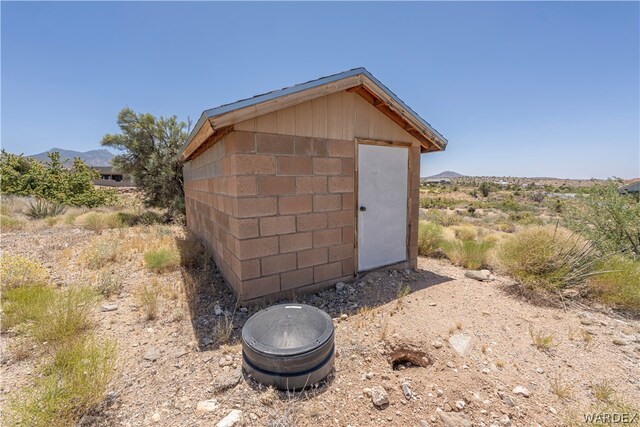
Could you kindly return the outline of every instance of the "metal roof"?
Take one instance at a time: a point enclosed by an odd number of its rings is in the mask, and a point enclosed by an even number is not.
[[[183,150],[188,146],[192,139],[201,128],[205,121],[233,111],[248,107],[278,98],[284,96],[292,94],[355,76],[360,75],[367,77],[387,95],[416,120],[430,131],[434,136],[440,140],[443,150],[447,143],[447,139],[437,131],[425,120],[421,117],[368,71],[364,67],[360,67],[292,86],[269,92],[245,99],[206,110],[202,114],[188,138],[182,149]]]

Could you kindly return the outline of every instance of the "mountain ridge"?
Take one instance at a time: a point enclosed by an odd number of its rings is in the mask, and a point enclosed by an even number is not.
[[[102,166],[111,166],[111,160],[116,156],[108,150],[104,149],[96,149],[83,152],[54,147],[47,151],[27,156],[28,157],[42,162],[48,160],[48,154],[54,152],[59,152],[61,159],[65,165],[71,165],[75,157],[78,157],[84,161],[87,165],[95,167]]]

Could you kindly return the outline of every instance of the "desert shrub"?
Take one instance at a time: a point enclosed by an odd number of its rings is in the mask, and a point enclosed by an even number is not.
[[[512,198],[508,198],[503,200],[502,200],[495,205],[496,208],[506,212],[520,212],[526,209],[525,207]]]
[[[204,263],[204,259],[207,257],[207,253],[204,247],[198,238],[190,233],[185,239],[181,239],[177,241],[180,253],[180,261],[182,266],[187,267],[196,266]]]
[[[58,204],[93,207],[113,203],[116,198],[116,191],[109,189],[101,189],[94,186],[92,180],[99,176],[98,172],[88,166],[77,157],[73,162],[73,167],[69,168],[61,161],[59,152],[50,153],[48,162],[41,163],[34,159],[26,158],[21,155],[15,155],[2,150],[0,154],[0,186],[2,193],[36,197]]]
[[[55,297],[55,290],[50,286],[43,284],[32,284],[6,288],[3,290],[1,299],[2,305],[2,330],[5,331],[14,328],[20,333],[24,332],[35,322],[41,321],[46,315],[47,309],[51,304]]]
[[[9,215],[0,214],[0,230],[5,231],[9,231],[20,230],[24,228],[25,224],[22,220],[8,216]]]
[[[161,249],[147,251],[144,255],[144,259],[146,267],[157,272],[164,272],[176,269],[180,264],[180,255],[176,250],[167,248],[159,248]]]
[[[138,301],[143,313],[146,320],[153,320],[157,318],[158,308],[158,294],[159,292],[157,284],[153,283],[149,285],[143,285],[139,290],[137,295]]]
[[[428,210],[426,214],[426,221],[438,224],[442,226],[448,227],[454,225],[460,224],[461,220],[460,216],[456,214],[450,214],[445,211],[433,210]]]
[[[443,230],[441,226],[433,222],[421,221],[419,222],[418,241],[418,254],[422,256],[433,256],[438,250],[443,238]]]
[[[561,289],[582,283],[593,273],[597,255],[592,245],[587,241],[565,229],[548,226],[537,226],[524,229],[516,233],[502,244],[498,253],[498,258],[502,266],[516,279],[530,289],[546,290]]]
[[[456,264],[468,269],[479,269],[486,266],[489,250],[493,247],[493,243],[488,241],[464,240],[454,239],[446,241],[441,244],[441,248],[452,263]]]
[[[86,229],[98,232],[107,229],[119,228],[123,226],[123,224],[120,219],[117,213],[104,213],[92,212],[84,216],[82,226]]]
[[[627,258],[623,256],[614,256],[598,265],[596,269],[602,273],[590,277],[588,281],[590,287],[594,292],[597,299],[610,306],[622,309],[640,312],[640,261]]]
[[[493,190],[493,186],[488,182],[483,182],[479,185],[478,189],[482,195],[484,197],[488,197],[488,196]]]
[[[433,197],[428,196],[420,198],[420,207],[427,209],[443,209],[452,208],[459,204],[460,202],[454,199],[443,197]]]
[[[86,266],[91,269],[99,269],[117,260],[119,249],[118,241],[114,239],[96,239],[86,249],[83,254],[83,259]]]
[[[538,217],[531,212],[516,211],[518,212],[511,212],[508,217],[509,221],[511,221],[523,225],[542,225],[543,221]]]
[[[119,274],[115,274],[114,272],[106,270],[101,270],[98,274],[96,278],[96,287],[99,293],[108,298],[114,295],[118,295],[122,291],[123,285],[123,277]]]
[[[116,350],[114,344],[109,341],[101,341],[91,337],[82,337],[72,341],[67,345],[58,347],[52,361],[41,369],[41,375],[36,376],[33,385],[27,386],[11,400],[10,405],[13,412],[13,421],[15,425],[26,425],[36,427],[59,427],[75,425],[82,414],[102,400],[105,390],[114,370]]]
[[[128,227],[139,225],[151,225],[165,222],[161,215],[153,211],[147,210],[139,213],[125,212],[119,212],[116,214],[118,222],[123,225]]]
[[[96,293],[93,289],[86,287],[73,287],[64,291],[56,292],[54,298],[48,302],[45,308],[44,316],[38,317],[31,327],[31,333],[34,339],[40,342],[56,343],[63,343],[78,336],[82,333],[90,329],[92,325],[90,314],[93,308],[93,304],[96,300]]]
[[[59,203],[53,202],[49,202],[43,199],[37,199],[34,201],[30,202],[26,213],[27,216],[32,219],[41,219],[50,217],[54,217],[66,213],[67,209],[65,205]]]
[[[625,253],[640,256],[640,200],[628,195],[620,195],[614,182],[606,185],[593,187],[585,197],[581,197],[566,216],[569,226],[574,230],[583,234],[606,253]]]
[[[465,224],[463,225],[451,227],[455,234],[456,238],[457,238],[463,241],[470,240],[476,240],[478,237],[478,230],[473,225],[469,224]]]
[[[49,278],[49,274],[47,270],[41,263],[19,255],[15,255],[3,254],[0,258],[0,282],[3,289],[29,285],[41,285],[46,284]]]

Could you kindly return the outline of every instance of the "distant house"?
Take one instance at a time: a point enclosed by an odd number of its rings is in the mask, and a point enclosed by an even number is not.
[[[436,184],[446,184],[444,185],[452,184],[452,180],[449,178],[422,178],[421,181],[421,185]]]
[[[93,167],[100,175],[99,179],[92,181],[95,185],[115,187],[129,187],[133,185],[128,175],[110,166],[100,166],[98,167]]]
[[[632,183],[619,187],[618,192],[622,194],[639,194],[640,192],[640,180],[639,180]]]

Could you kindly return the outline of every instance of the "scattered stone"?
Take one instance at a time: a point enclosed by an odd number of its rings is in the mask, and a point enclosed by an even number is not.
[[[242,412],[242,411],[235,409],[229,413],[229,414],[216,424],[216,427],[231,427],[233,426],[241,420]]]
[[[514,403],[512,398],[507,394],[501,391],[498,391],[497,393],[500,398],[507,406],[512,407],[514,406]]]
[[[365,378],[368,380],[370,380],[374,377],[374,373],[373,372],[369,372],[365,374]]]
[[[545,373],[544,372],[544,369],[540,368],[536,368],[536,373],[541,374]]]
[[[217,316],[219,316],[223,314],[224,312],[220,305],[216,304],[214,307],[214,314]]]
[[[413,396],[413,394],[409,386],[409,383],[407,382],[403,382],[402,385],[403,394],[407,400],[411,400]]]
[[[439,349],[443,347],[443,343],[439,340],[435,340],[437,341],[432,342],[433,347],[437,349]]]
[[[363,389],[363,394],[368,397],[371,397],[372,395],[372,389],[370,388],[367,388]]]
[[[429,306],[433,306],[431,307],[438,305],[434,302],[430,302],[429,305]]]
[[[389,400],[387,392],[384,388],[379,386],[376,386],[371,389],[371,396],[373,404],[377,407],[381,409],[386,408],[389,404]]]
[[[233,359],[230,357],[232,356],[227,355],[219,360],[219,366],[222,367],[229,366],[233,365]]]
[[[472,422],[468,417],[463,414],[459,413],[448,413],[444,412],[439,408],[437,408],[436,411],[441,420],[445,426],[450,427],[472,427]]]
[[[557,410],[553,407],[549,406],[548,408],[549,412],[551,412],[553,414],[557,414]]]
[[[474,341],[472,336],[467,334],[453,334],[449,339],[449,343],[456,353],[462,357],[466,357],[470,352],[473,349]]]
[[[466,270],[465,273],[465,277],[480,281],[486,281],[490,280],[490,278],[491,274],[489,270]]]
[[[447,361],[446,364],[446,366],[452,369],[456,368],[455,367],[455,364],[453,362],[449,361]]]
[[[215,411],[219,406],[219,405],[218,401],[214,399],[209,399],[211,400],[199,401],[197,404],[196,409],[196,413],[199,414]]]
[[[511,424],[511,420],[507,414],[505,414],[501,419],[500,421],[503,426],[510,426]]]
[[[463,410],[466,404],[464,401],[460,400],[458,401],[456,401],[455,406],[456,410],[461,411],[459,410]]]
[[[437,389],[436,392],[437,397],[440,397],[444,395],[444,391],[441,389]]]
[[[490,369],[485,367],[486,368],[484,368],[480,371],[484,374],[488,374],[492,371]]]
[[[149,350],[143,355],[143,359],[149,361],[154,362],[160,358],[161,354],[160,350],[156,348],[153,348]]]
[[[515,394],[518,394],[524,396],[524,397],[528,397],[530,396],[530,392],[529,391],[526,387],[522,386],[517,386],[511,391]]]
[[[631,342],[628,340],[618,337],[617,337],[612,340],[613,344],[621,346],[625,346],[630,344]]]
[[[216,376],[213,382],[213,388],[214,392],[219,393],[230,389],[234,387],[240,383],[243,379],[242,368],[240,365],[236,369],[221,373],[221,374]]]
[[[339,283],[336,283],[335,288],[337,292],[341,292],[343,291],[345,287],[345,283],[341,282],[337,282]]]
[[[152,421],[157,422],[159,422],[161,418],[160,413],[157,412],[152,415]]]
[[[445,412],[451,412],[453,411],[453,407],[447,402],[445,402],[443,406]]]
[[[343,314],[340,316],[340,320],[346,320],[348,319],[348,315],[347,314]]]
[[[101,310],[104,312],[109,312],[118,310],[118,305],[116,304],[104,304]]]

